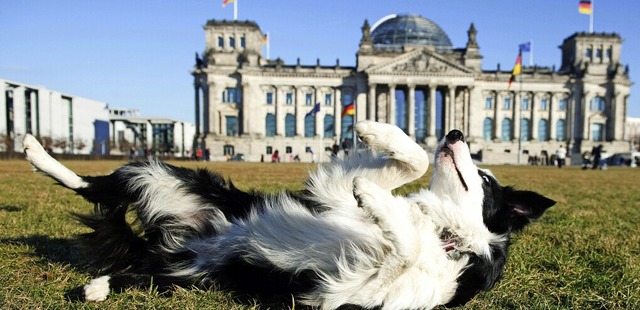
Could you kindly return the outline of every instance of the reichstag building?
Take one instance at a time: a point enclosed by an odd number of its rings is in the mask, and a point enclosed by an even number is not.
[[[256,22],[209,20],[205,26],[206,47],[201,56],[196,55],[196,65],[193,69],[197,136],[193,146],[209,150],[212,159],[219,160],[241,153],[250,161],[271,160],[271,156],[277,149],[283,162],[298,158],[303,161],[326,160],[332,145],[351,145],[353,122],[366,119],[395,124],[431,152],[439,139],[451,128],[464,131],[474,157],[486,164],[524,164],[530,157],[549,158],[560,146],[568,148],[574,164],[579,163],[580,154],[601,143],[608,153],[629,151],[629,142],[624,140],[630,84],[628,68],[621,63],[621,37],[615,33],[574,33],[561,42],[561,67],[525,66],[513,84],[509,85],[512,67],[497,67],[492,70],[482,69],[481,41],[473,24],[468,28],[466,46],[454,47],[445,31],[429,19],[414,15],[389,15],[371,25],[365,20],[361,28],[361,37],[356,55],[356,66],[341,66],[338,59],[334,65],[286,63],[280,59],[265,59],[262,55],[264,34]],[[355,105],[355,110],[344,110],[351,104]]]

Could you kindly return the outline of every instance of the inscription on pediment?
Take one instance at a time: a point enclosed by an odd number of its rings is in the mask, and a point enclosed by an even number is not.
[[[410,59],[404,62],[396,64],[390,68],[392,71],[403,72],[414,72],[437,73],[445,73],[455,71],[459,71],[454,68],[438,59],[437,58],[427,54],[421,54],[416,57]]]

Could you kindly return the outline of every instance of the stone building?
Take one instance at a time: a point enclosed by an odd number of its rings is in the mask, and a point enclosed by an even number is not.
[[[265,59],[261,55],[264,36],[257,23],[250,21],[227,21],[211,20],[204,26],[206,46],[193,71],[195,95],[196,131],[195,147],[208,147],[214,159],[242,152],[250,161],[267,160],[277,149],[285,161],[297,155],[302,161],[323,160],[333,144],[352,140],[352,122],[367,119],[395,124],[430,151],[448,130],[456,128],[464,132],[473,154],[485,164],[525,163],[531,158],[548,159],[560,146],[567,147],[577,160],[582,152],[602,143],[608,152],[629,151],[625,133],[630,82],[627,67],[621,64],[621,37],[614,33],[575,33],[561,42],[561,68],[527,66],[510,86],[511,68],[482,69],[482,55],[476,29],[472,23],[467,32],[468,40],[464,47],[454,49],[447,34],[432,21],[416,15],[388,15],[371,26],[365,20],[354,67],[340,65],[339,60],[333,65],[314,65],[286,64],[280,59]],[[355,104],[355,113],[342,113],[349,104]]]

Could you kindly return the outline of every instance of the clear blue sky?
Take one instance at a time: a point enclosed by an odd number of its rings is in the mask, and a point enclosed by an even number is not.
[[[233,19],[233,5],[221,8],[222,0],[176,0],[172,1],[132,0],[104,0],[100,1],[70,0],[9,0],[0,2],[0,77],[106,102],[112,107],[138,108],[144,116],[162,116],[188,121],[194,121],[192,78],[189,73],[194,63],[194,53],[204,51],[204,32],[202,26],[210,19]],[[269,1],[259,0],[239,0],[239,20],[255,20],[264,32],[270,32],[271,58],[281,57],[288,64],[295,64],[297,57],[304,64],[314,64],[317,58],[325,65],[333,65],[338,57],[342,66],[353,65],[364,19],[368,19],[371,24],[390,13],[415,13],[434,21],[449,35],[455,48],[466,45],[468,27],[472,21],[478,30],[477,39],[481,49],[484,69],[495,69],[499,62],[503,70],[511,70],[516,57],[518,44],[533,40],[534,65],[559,67],[561,59],[559,46],[565,38],[576,32],[588,30],[588,16],[578,13],[578,0],[549,0],[527,1],[522,0],[444,1],[426,0],[312,1],[290,0]],[[630,65],[631,79],[637,84],[640,80],[640,3],[636,0],[621,0],[611,1],[595,0],[595,32],[617,32],[623,37],[622,62]],[[640,117],[640,87],[634,86],[631,91],[629,116]]]

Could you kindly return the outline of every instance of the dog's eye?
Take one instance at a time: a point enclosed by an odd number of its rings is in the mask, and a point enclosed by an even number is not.
[[[490,184],[491,184],[491,180],[488,176],[484,175],[483,174],[482,178],[485,183]]]

